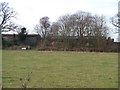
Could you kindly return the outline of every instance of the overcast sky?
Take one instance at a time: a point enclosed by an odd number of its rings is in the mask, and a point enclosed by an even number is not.
[[[58,17],[63,15],[68,14],[74,13],[81,10],[84,11],[89,12],[93,14],[103,15],[109,18],[115,15],[118,11],[118,1],[120,0],[0,0],[0,2],[4,2],[2,1],[8,2],[10,7],[13,7],[16,12],[18,13],[17,15],[17,19],[15,21],[16,23],[26,27],[28,29],[33,29],[35,25],[36,24],[40,21],[38,20],[44,16],[48,16],[52,22],[56,21],[58,18]]]

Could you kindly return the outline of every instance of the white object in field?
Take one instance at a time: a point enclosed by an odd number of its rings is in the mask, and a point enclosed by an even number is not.
[[[20,48],[23,50],[27,50],[27,48],[23,47],[25,48]]]

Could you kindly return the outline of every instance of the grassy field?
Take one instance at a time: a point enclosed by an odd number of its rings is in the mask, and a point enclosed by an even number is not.
[[[3,87],[12,88],[18,87],[17,88],[21,87],[22,83],[21,84],[20,78],[22,78],[22,80],[26,80],[24,78],[31,72],[33,73],[31,74],[30,75],[30,81],[27,86],[33,88],[80,88],[117,88],[118,86],[118,54],[116,53],[99,53],[91,52],[93,53],[87,52],[51,52],[31,51],[17,51],[3,50],[2,60],[3,64],[3,78],[2,76],[3,82]]]

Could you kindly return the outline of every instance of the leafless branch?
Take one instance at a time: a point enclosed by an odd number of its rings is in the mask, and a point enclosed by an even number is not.
[[[3,3],[0,3],[0,26],[1,32],[2,32],[6,31],[5,32],[7,31],[13,30],[17,27],[16,26],[12,21],[11,23],[12,18],[16,18],[15,15],[16,17],[16,12],[11,8],[7,5],[9,4],[5,2],[1,2]]]

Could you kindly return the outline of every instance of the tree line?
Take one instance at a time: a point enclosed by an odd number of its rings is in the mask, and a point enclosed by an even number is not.
[[[41,18],[34,28],[34,31],[39,35],[39,39],[37,45],[35,46],[39,49],[44,49],[48,50],[50,48],[57,50],[59,49],[64,50],[87,50],[85,49],[92,50],[96,49],[94,50],[105,51],[103,50],[110,51],[107,49],[114,48],[114,50],[116,46],[113,45],[113,41],[110,37],[108,38],[109,31],[109,27],[107,24],[105,16],[95,15],[92,14],[88,12],[80,11],[79,12],[72,14],[67,14],[59,17],[57,21],[55,22],[51,22],[49,21],[49,17],[47,16]],[[9,4],[4,2],[0,4],[0,17],[1,21],[0,24],[0,31],[3,32],[9,31],[12,30],[18,30],[19,32],[18,34],[20,38],[18,39],[22,42],[20,43],[23,44],[22,41],[24,41],[27,36],[26,32],[26,28],[22,27],[21,27],[10,21],[10,19],[15,17],[15,11],[8,6],[8,5]],[[114,17],[111,20],[113,25],[117,25],[116,24]]]

